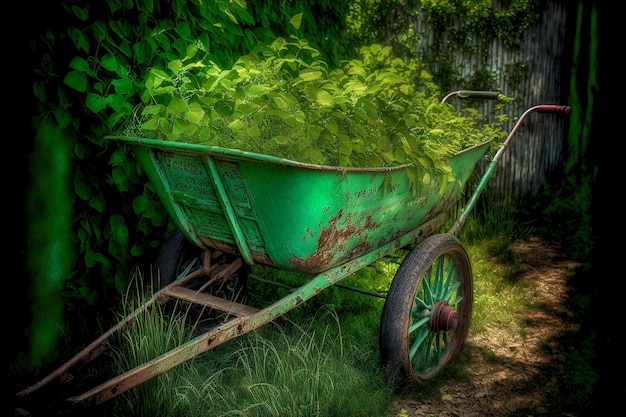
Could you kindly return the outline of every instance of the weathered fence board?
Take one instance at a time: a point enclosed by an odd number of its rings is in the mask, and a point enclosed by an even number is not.
[[[568,10],[565,4],[549,0],[541,13],[539,22],[523,35],[519,49],[508,48],[498,39],[490,41],[489,48],[491,59],[484,68],[477,54],[467,53],[457,54],[454,64],[464,78],[469,79],[475,71],[486,69],[495,74],[496,82],[506,96],[514,97],[515,101],[506,108],[511,119],[506,126],[507,131],[511,130],[514,120],[528,108],[538,104],[568,104],[562,102],[562,90],[568,86],[562,85],[561,64],[565,40]],[[487,192],[494,197],[515,198],[521,194],[537,192],[545,183],[547,176],[555,170],[561,161],[563,147],[566,118],[550,115],[530,114],[518,131],[508,150],[504,154],[498,166],[496,174],[491,180]],[[415,29],[421,40],[420,48],[423,52],[434,45],[433,31],[429,28],[426,15],[420,13],[415,21]],[[525,69],[525,76],[512,82],[506,70],[514,67]],[[479,47],[481,40],[476,39],[473,46]],[[435,73],[438,68],[427,68],[431,73]],[[456,89],[468,89],[460,84]]]

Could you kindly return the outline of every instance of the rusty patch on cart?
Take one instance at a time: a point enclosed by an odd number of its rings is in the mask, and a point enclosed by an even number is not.
[[[312,273],[317,273],[326,270],[331,266],[350,260],[375,248],[374,246],[366,241],[367,232],[376,229],[377,225],[370,215],[356,222],[353,215],[349,212],[344,218],[344,210],[340,209],[336,216],[330,217],[328,227],[320,229],[317,249],[308,258],[294,257],[289,261],[297,270],[306,271]],[[355,238],[359,240],[352,246],[348,246],[354,242]],[[336,254],[341,254],[338,258]]]

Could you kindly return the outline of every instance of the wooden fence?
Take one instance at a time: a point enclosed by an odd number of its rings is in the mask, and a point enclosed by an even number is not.
[[[526,31],[522,36],[520,49],[513,50],[504,46],[502,42],[496,39],[490,42],[489,48],[491,59],[486,69],[495,74],[496,82],[506,96],[515,98],[514,102],[506,107],[510,119],[506,127],[510,133],[514,122],[527,108],[540,104],[567,104],[562,101],[562,91],[568,87],[562,83],[562,70],[563,52],[565,43],[568,9],[565,4],[555,1],[547,1],[537,24]],[[506,152],[503,155],[486,192],[496,198],[514,198],[522,194],[537,192],[545,183],[547,176],[555,170],[561,161],[565,137],[566,117],[533,113],[528,116],[520,127]],[[460,72],[464,79],[469,79],[474,72],[485,69],[476,55],[464,53],[456,56],[455,66]],[[420,14],[413,25],[420,38],[420,49],[432,47],[434,40],[426,19],[427,15]],[[512,81],[507,75],[507,69],[514,66],[525,69],[524,76]],[[434,74],[437,68],[428,68]],[[465,89],[462,85],[457,89]]]

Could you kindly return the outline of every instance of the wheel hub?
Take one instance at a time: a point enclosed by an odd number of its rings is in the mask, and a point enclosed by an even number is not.
[[[442,300],[436,303],[432,311],[429,326],[430,330],[436,332],[453,330],[458,324],[458,316],[454,308],[445,301]]]

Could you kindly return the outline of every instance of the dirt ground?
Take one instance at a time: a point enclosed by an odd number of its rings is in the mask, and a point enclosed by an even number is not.
[[[514,245],[512,249],[522,263],[520,280],[529,280],[537,287],[540,298],[537,309],[526,318],[526,327],[523,337],[505,328],[494,330],[478,335],[469,334],[464,349],[471,362],[467,368],[467,378],[449,378],[444,381],[436,395],[430,395],[425,398],[417,398],[415,392],[407,393],[393,403],[390,415],[402,417],[470,417],[509,416],[530,416],[547,415],[546,404],[548,395],[553,394],[557,388],[563,350],[554,344],[554,339],[568,331],[575,330],[576,325],[567,321],[568,313],[562,303],[567,292],[567,281],[577,263],[559,258],[559,246],[545,242],[538,238],[530,238]]]

